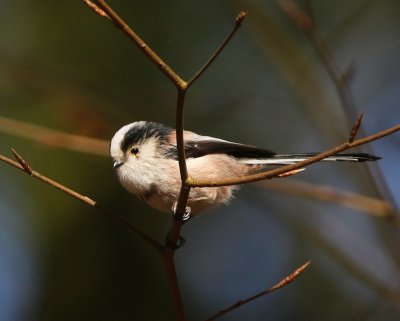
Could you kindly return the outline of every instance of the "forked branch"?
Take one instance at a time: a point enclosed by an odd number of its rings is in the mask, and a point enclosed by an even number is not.
[[[171,68],[164,61],[151,47],[146,44],[142,38],[132,29],[129,26],[104,0],[96,0],[95,2],[96,4],[87,0],[83,0],[90,8],[95,7],[104,12],[107,17],[112,21],[115,26],[119,29],[141,50],[149,59],[152,62],[179,88],[186,88],[186,82]],[[98,12],[95,10],[96,14]]]
[[[247,12],[241,11],[236,17],[234,26],[231,32],[230,33],[222,43],[219,47],[209,59],[201,68],[200,70],[196,72],[194,76],[189,80],[187,84],[188,86],[186,87],[189,87],[203,74],[219,55],[230,41],[236,32],[240,27],[244,19],[247,15]]]
[[[186,167],[186,160],[184,147],[183,130],[183,118],[186,90],[204,73],[220,54],[232,38],[241,25],[247,13],[241,11],[236,18],[233,29],[215,52],[208,60],[194,75],[188,82],[184,80],[158,55],[152,49],[140,36],[136,34],[120,16],[109,6],[105,0],[95,0],[95,4],[89,0],[83,1],[95,12],[101,16],[107,16],[114,24],[118,28],[151,60],[174,84],[178,90],[176,128],[177,144],[179,165],[182,179],[182,184],[186,184],[188,175]],[[177,212],[185,214],[179,210],[185,209],[186,203],[182,204],[178,201]]]
[[[181,180],[181,189],[170,230],[167,238],[165,250],[163,254],[165,269],[167,273],[171,288],[174,300],[175,312],[177,320],[185,321],[185,317],[181,295],[179,289],[173,257],[179,241],[181,228],[184,222],[183,218],[186,216],[186,207],[191,187],[187,183],[188,179],[188,175],[184,145],[183,129],[184,127],[184,117],[185,95],[187,90],[207,69],[223,50],[240,26],[242,21],[247,14],[241,12],[236,19],[234,27],[232,31],[221,45],[197,73],[187,82],[183,79],[153,51],[104,0],[96,0],[94,4],[89,0],[83,1],[95,12],[101,16],[109,18],[114,24],[118,28],[138,47],[174,84],[178,90],[176,114],[176,134],[178,157]]]

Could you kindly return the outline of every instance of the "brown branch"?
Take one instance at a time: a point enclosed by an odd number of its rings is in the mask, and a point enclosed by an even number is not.
[[[6,117],[0,116],[0,132],[20,137],[51,146],[73,151],[103,156],[108,156],[109,142],[104,140],[66,133],[21,121],[14,120]]]
[[[120,16],[107,4],[105,0],[96,0],[96,5],[93,4],[96,10],[96,11],[101,10],[109,17],[116,27],[120,29],[135,45],[139,47],[150,60],[159,67],[162,72],[174,83],[178,90],[176,125],[177,144],[180,172],[182,181],[182,185],[187,185],[186,183],[188,176],[186,164],[183,135],[183,114],[186,89],[187,91],[189,85],[193,84],[204,72],[218,56],[226,46],[241,25],[242,22],[246,15],[246,13],[241,11],[236,18],[234,28],[221,45],[200,70],[193,76],[189,82],[185,81],[171,68],[143,41],[140,36],[136,34]],[[178,203],[177,210],[181,210],[184,206]],[[89,2],[87,4],[93,9]]]
[[[356,105],[349,85],[354,73],[354,65],[352,62],[345,72],[342,72],[329,46],[324,40],[317,28],[312,15],[311,5],[309,1],[305,0],[307,14],[291,0],[280,0],[278,4],[282,10],[300,29],[304,31],[306,35],[309,39],[334,85],[339,98],[344,109],[349,112],[351,117],[355,117],[357,112]],[[371,165],[366,167],[368,175],[371,180],[374,184],[377,194],[386,199],[392,204],[393,208],[396,208],[396,201],[384,177],[380,168]],[[363,135],[363,130],[359,131]],[[398,212],[398,208],[395,210]],[[368,153],[368,145],[367,150]]]
[[[174,303],[175,313],[177,320],[182,321],[186,320],[184,310],[181,293],[180,293],[174,260],[174,254],[180,238],[180,231],[183,224],[186,211],[186,206],[191,187],[187,183],[189,175],[187,171],[183,132],[184,124],[184,113],[185,95],[187,90],[206,70],[218,56],[222,51],[240,26],[246,14],[242,12],[237,16],[234,28],[222,44],[206,63],[191,79],[189,82],[186,82],[176,73],[136,34],[119,16],[104,0],[96,0],[98,8],[105,12],[117,28],[118,28],[129,37],[156,66],[174,83],[178,90],[176,117],[176,139],[179,165],[181,180],[181,189],[173,217],[174,217],[166,242],[166,246],[163,255],[164,264],[171,290]]]
[[[186,90],[178,89],[178,95],[176,113],[176,137],[177,149],[179,165],[181,180],[183,184],[188,176],[184,144],[183,128],[184,120],[184,106],[185,100]]]
[[[350,79],[349,74],[351,73],[342,73],[333,56],[332,52],[323,40],[321,36],[315,27],[315,25],[311,17],[303,12],[292,0],[280,0],[278,4],[282,10],[286,13],[299,28],[303,30],[310,39],[311,42],[314,46],[323,64],[334,84],[343,106],[354,113],[355,111],[353,98],[347,85],[347,81]]]
[[[262,181],[258,182],[257,186],[264,189],[294,196],[316,199],[321,201],[330,202],[353,209],[361,211],[366,214],[376,217],[386,219],[391,219],[396,216],[394,208],[388,202],[375,198],[340,190],[330,186],[307,183],[307,182],[296,180],[275,180],[270,182]]]
[[[0,131],[9,134],[14,135],[40,143],[64,149],[103,156],[108,156],[108,141],[81,136],[57,131],[40,126],[20,121],[13,120],[0,115]],[[281,182],[275,181],[274,183],[262,184],[263,188],[266,188],[280,192],[303,196],[316,198],[326,201],[336,202],[342,205],[357,209],[369,214],[380,217],[391,217],[395,215],[393,207],[387,202],[377,199],[338,190],[331,187],[318,185],[318,186],[308,184],[304,182]]]
[[[362,121],[363,117],[363,113],[361,113],[359,117],[357,119],[351,131],[350,136],[348,141],[349,143],[353,143],[355,138],[357,135],[359,131]]]
[[[180,230],[184,222],[183,221],[186,211],[186,207],[191,187],[187,186],[186,182],[188,178],[188,173],[186,163],[186,158],[184,144],[183,128],[184,118],[184,106],[186,90],[182,90],[178,89],[178,94],[176,114],[176,138],[178,158],[181,180],[182,183],[180,193],[177,202],[175,210],[174,217],[168,237],[167,243],[167,247],[176,248],[177,243],[179,239]]]
[[[104,10],[100,9],[97,5],[92,2],[88,0],[83,0],[84,3],[92,10],[97,14],[100,16],[105,18],[110,19],[110,18]]]
[[[236,32],[240,27],[244,19],[247,15],[247,12],[241,11],[237,16],[235,19],[235,23],[233,28],[231,32],[222,43],[220,46],[209,59],[200,69],[187,83],[187,87],[189,87],[203,74],[219,55],[230,41]]]
[[[180,76],[161,59],[127,24],[104,0],[96,0],[97,6],[95,5],[97,9],[104,11],[114,24],[118,28],[130,38],[144,53],[153,63],[157,65],[160,69],[176,86],[178,90],[177,115],[176,126],[178,157],[182,183],[185,184],[188,176],[186,165],[186,161],[183,140],[183,114],[186,90],[199,78],[218,56],[226,46],[239,28],[246,15],[246,12],[241,11],[236,18],[234,28],[216,51],[195,75],[187,82],[183,80]],[[181,208],[179,205],[177,209]]]
[[[277,218],[281,223],[290,225],[294,233],[297,233],[299,237],[307,244],[309,244],[324,252],[332,260],[337,264],[356,281],[359,282],[381,297],[386,302],[394,303],[394,306],[399,307],[400,299],[398,289],[393,287],[390,283],[383,281],[381,275],[374,270],[369,269],[362,261],[357,259],[347,251],[344,248],[338,247],[337,240],[332,239],[329,235],[329,230],[316,228],[314,223],[307,220],[293,219],[293,216],[282,213],[284,215],[279,215]],[[333,225],[341,221],[345,225],[339,218],[336,222],[332,221]],[[337,228],[341,229],[338,225]],[[374,263],[370,261],[372,265]]]
[[[186,213],[186,206],[190,191],[190,187],[188,187],[184,184],[182,184],[178,200],[176,206],[175,213],[173,214],[173,218],[170,230],[168,236],[166,246],[168,248],[172,248],[177,249],[180,236],[180,231],[183,225],[186,221],[190,213]]]
[[[224,180],[216,181],[203,180],[190,177],[188,179],[188,185],[192,187],[212,187],[234,185],[241,184],[268,179],[271,179],[287,172],[290,172],[317,162],[323,159],[354,147],[366,144],[392,134],[400,130],[400,125],[396,125],[396,126],[358,140],[351,142],[348,141],[331,149],[327,150],[305,160],[295,164],[285,166],[265,172],[245,176],[237,178],[233,178]]]
[[[310,264],[312,261],[308,261],[278,283],[272,287],[248,298],[243,300],[240,300],[234,304],[220,311],[214,315],[208,318],[206,321],[211,321],[216,319],[238,308],[243,305],[248,303],[259,298],[269,294],[274,291],[279,289],[291,283],[301,275]]]
[[[34,178],[47,184],[88,205],[97,209],[103,213],[107,215],[120,224],[124,226],[137,235],[143,240],[150,245],[160,253],[163,251],[163,246],[151,238],[139,229],[124,219],[120,216],[105,208],[100,205],[95,201],[90,198],[79,193],[37,172],[33,170],[25,160],[13,149],[13,153],[18,161],[18,163],[0,154],[0,160],[26,173]]]
[[[0,160],[57,189],[76,199],[77,199],[88,205],[97,209],[128,229],[129,230],[137,235],[150,245],[162,256],[166,273],[170,284],[176,315],[178,321],[186,321],[178,282],[176,272],[175,264],[173,258],[177,246],[169,246],[165,247],[151,238],[146,234],[120,216],[105,208],[100,205],[95,201],[90,198],[79,193],[33,170],[27,162],[13,148],[12,151],[18,162],[18,163],[0,154]],[[169,238],[169,244],[178,244],[180,236],[179,235],[182,221],[177,221],[172,230],[173,232],[173,238]]]
[[[164,60],[155,53],[150,46],[149,46],[142,40],[140,36],[136,34],[120,16],[103,0],[96,0],[95,2],[99,8],[105,12],[110,18],[114,25],[124,33],[150,60],[152,62],[161,70],[163,74],[167,76],[177,87],[181,89],[185,89],[187,85],[185,81],[168,65],[164,61]]]
[[[169,247],[164,249],[163,258],[164,268],[166,273],[170,288],[174,306],[176,321],[185,321],[186,319],[184,307],[183,308],[182,296],[179,285],[174,258],[176,248]]]

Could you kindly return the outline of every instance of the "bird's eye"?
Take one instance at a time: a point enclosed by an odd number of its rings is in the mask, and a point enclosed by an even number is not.
[[[137,155],[139,153],[139,149],[137,147],[133,147],[133,149],[132,147],[130,151],[131,153],[132,154]]]

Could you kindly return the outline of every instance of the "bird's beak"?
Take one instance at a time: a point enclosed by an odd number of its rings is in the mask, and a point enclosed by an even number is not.
[[[124,162],[120,160],[115,160],[113,163],[113,168],[116,169],[124,164]]]

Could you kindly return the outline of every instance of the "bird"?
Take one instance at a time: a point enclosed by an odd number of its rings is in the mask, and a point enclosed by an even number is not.
[[[122,127],[114,134],[110,144],[110,153],[117,176],[123,187],[129,192],[134,194],[154,208],[164,212],[174,212],[181,188],[181,179],[179,167],[176,138],[176,130],[162,124],[150,121],[136,121]],[[215,181],[231,178],[235,178],[254,173],[268,166],[281,166],[297,163],[317,154],[315,153],[280,154],[269,150],[249,145],[237,143],[213,137],[200,135],[193,132],[184,130],[184,144],[188,174],[194,178]],[[191,216],[221,203],[227,204],[232,198],[235,191],[240,188],[236,185],[231,186],[209,187],[199,187],[191,188],[187,203],[187,210]],[[353,153],[351,154],[339,154],[325,158],[323,162],[331,162],[340,161],[355,162],[374,161],[380,159],[380,157],[364,153]]]

